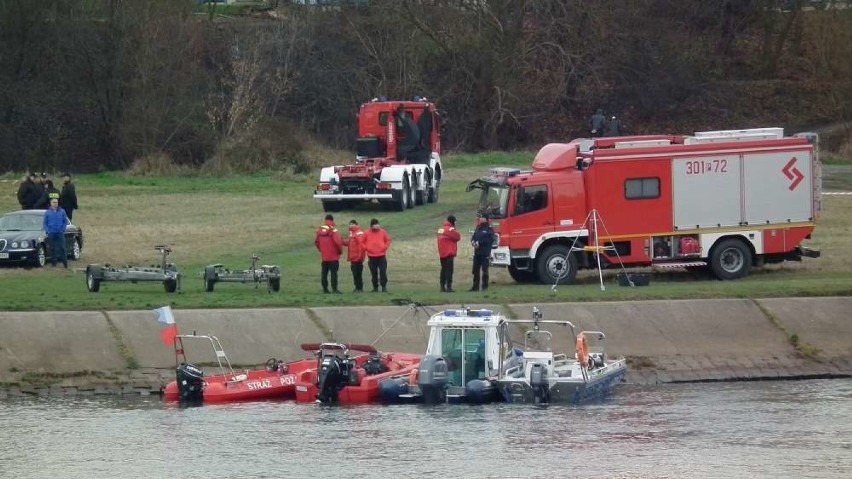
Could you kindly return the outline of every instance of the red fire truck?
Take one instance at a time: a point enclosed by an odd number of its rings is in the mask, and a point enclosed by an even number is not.
[[[547,144],[536,154],[531,171],[509,168],[493,168],[489,175],[470,183],[468,190],[481,189],[479,214],[490,218],[498,237],[491,255],[492,265],[505,266],[517,282],[570,283],[579,269],[602,266],[709,267],[718,279],[736,279],[747,275],[752,267],[788,260],[800,261],[802,256],[816,257],[820,254],[801,245],[811,234],[820,209],[820,173],[815,134],[804,133],[785,138],[782,128],[698,132],[693,136],[656,135],[574,140],[566,144]]]
[[[362,202],[377,200],[387,209],[400,211],[427,203],[437,202],[443,171],[441,162],[440,119],[434,104],[421,97],[417,97],[411,101],[390,101],[375,99],[361,105],[358,116],[358,132],[356,160],[354,164],[323,167],[313,198],[320,200],[325,211],[335,211],[354,206]]]

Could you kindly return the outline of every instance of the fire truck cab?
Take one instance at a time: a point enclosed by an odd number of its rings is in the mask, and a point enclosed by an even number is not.
[[[820,209],[820,176],[815,134],[805,133],[786,138],[781,128],[754,129],[699,132],[691,136],[657,135],[587,139],[545,145],[537,154],[530,170],[494,167],[488,175],[470,183],[468,190],[481,189],[478,214],[489,217],[499,238],[491,255],[492,265],[508,267],[511,276],[518,282],[570,283],[579,269],[601,266],[651,266],[663,268],[709,267],[718,279],[734,279],[746,276],[754,265],[819,256],[819,252],[800,246],[811,234]]]

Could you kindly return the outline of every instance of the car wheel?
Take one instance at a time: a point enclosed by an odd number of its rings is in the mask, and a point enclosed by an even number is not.
[[[75,260],[79,260],[82,255],[82,249],[79,238],[74,238],[72,244],[70,252],[70,259]]]
[[[35,266],[39,267],[43,267],[46,265],[47,257],[46,248],[44,244],[39,244],[36,251],[36,256],[34,262]]]
[[[99,290],[101,280],[96,278],[94,271],[91,267],[88,267],[86,271],[86,280],[87,288],[89,292],[98,292]]]
[[[269,284],[272,291],[276,292],[280,291],[280,278],[272,278],[270,279],[269,280]]]
[[[173,279],[167,279],[163,281],[164,288],[167,293],[174,293],[177,289],[177,280]]]

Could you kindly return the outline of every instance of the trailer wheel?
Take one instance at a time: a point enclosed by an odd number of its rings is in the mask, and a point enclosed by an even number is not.
[[[536,269],[539,280],[543,283],[548,284],[569,284],[575,279],[577,271],[577,260],[575,255],[571,254],[568,246],[562,245],[554,245],[545,249],[541,255],[536,258]]]
[[[518,283],[522,284],[535,282],[538,279],[533,271],[520,270],[515,267],[511,265],[508,267],[508,271],[511,278]]]
[[[167,293],[174,293],[177,289],[177,280],[173,279],[167,279],[163,281],[164,288]]]
[[[752,264],[752,257],[750,249],[741,240],[735,239],[726,239],[714,247],[711,255],[710,262],[711,267],[716,277],[721,280],[728,280],[740,278],[749,274]]]
[[[87,266],[86,275],[86,282],[88,291],[95,293],[99,291],[101,280],[96,278],[93,268]]]
[[[205,278],[205,291],[208,292],[213,292],[214,290],[215,280],[213,279],[209,279]]]
[[[280,290],[280,278],[269,278],[269,283],[271,290],[275,292],[279,292]]]

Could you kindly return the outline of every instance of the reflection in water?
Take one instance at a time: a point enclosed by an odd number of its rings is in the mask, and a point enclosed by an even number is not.
[[[415,407],[409,406],[335,407],[276,402],[251,403],[184,408],[164,405],[158,398],[25,398],[0,400],[0,476],[21,478],[174,477],[626,477],[852,477],[852,380],[822,380],[623,387],[605,402],[578,407],[513,405]]]

